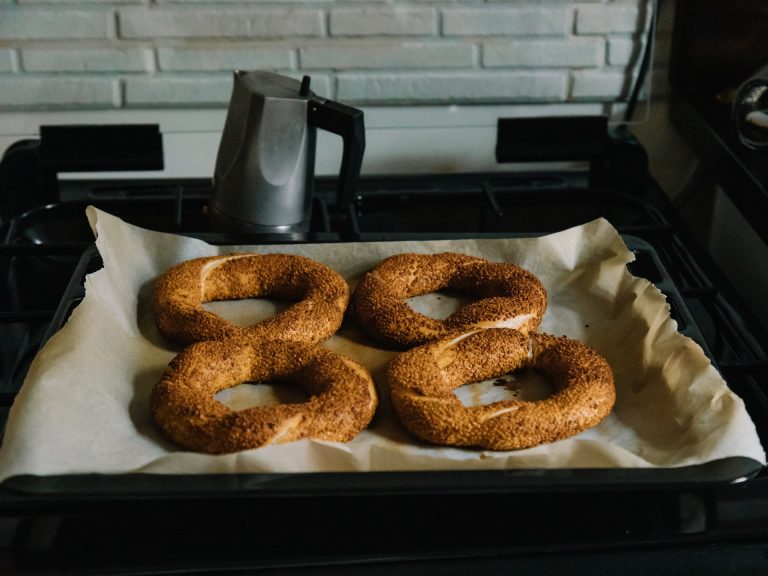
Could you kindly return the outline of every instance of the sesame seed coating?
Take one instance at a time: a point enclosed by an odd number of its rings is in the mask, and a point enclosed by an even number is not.
[[[547,305],[547,292],[536,276],[512,263],[490,261],[477,257],[447,252],[435,254],[402,253],[386,258],[364,276],[356,288],[353,299],[353,309],[361,325],[370,335],[387,344],[402,347],[412,347],[440,338],[456,330],[509,325],[527,334],[539,325]],[[439,291],[445,289],[476,295],[480,299],[461,307],[444,320],[431,318],[412,309],[405,300],[410,297]]]
[[[180,345],[207,340],[221,340],[231,338],[266,338],[317,343],[330,337],[340,327],[349,299],[349,286],[343,278],[329,267],[302,256],[279,254],[264,255],[244,253],[193,259],[181,262],[155,281],[154,306],[156,325],[163,336]],[[237,326],[203,308],[202,303],[219,300],[231,300],[266,296],[275,296],[295,301],[291,306],[272,317],[248,327]]]
[[[388,367],[387,375],[393,407],[405,428],[415,436],[430,443],[455,446],[472,446],[495,450],[515,450],[551,442],[572,436],[596,425],[610,413],[615,403],[616,395],[612,371],[606,360],[594,349],[576,340],[537,333],[527,336],[516,330],[500,328],[459,334],[406,351],[395,358]],[[498,377],[527,366],[542,372],[554,386],[556,392],[548,398],[536,401],[505,400],[478,406],[464,406],[452,390],[467,383]]]
[[[239,341],[203,341],[192,345],[175,357],[151,392],[150,409],[154,419],[170,438],[185,448],[206,453],[226,453],[305,438],[343,442],[349,441],[368,425],[376,410],[378,399],[373,381],[366,369],[350,359],[319,346],[296,342],[259,340]],[[236,412],[214,398],[217,392],[244,382],[272,382],[293,384],[302,388],[310,398],[302,403],[258,406]]]

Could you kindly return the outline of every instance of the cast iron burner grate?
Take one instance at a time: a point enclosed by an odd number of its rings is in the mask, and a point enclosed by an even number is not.
[[[621,489],[594,484],[589,471],[556,471],[516,489],[516,471],[491,476],[481,473],[365,475],[281,477],[279,481],[205,476],[192,479],[164,477],[160,493],[152,475],[109,476],[107,488],[99,475],[46,478],[25,477],[0,494],[0,558],[22,574],[65,568],[80,573],[198,572],[203,565],[234,571],[267,569],[274,573],[293,573],[297,568],[330,573],[410,573],[428,570],[435,574],[520,569],[534,558],[537,573],[562,569],[585,557],[599,571],[622,569],[630,563],[656,572],[670,564],[670,554],[683,555],[692,569],[715,574],[762,553],[767,492],[764,471],[750,482],[726,486],[718,478],[735,478],[728,469],[702,483],[700,470],[661,470],[646,484],[629,469]],[[768,403],[765,386],[767,360],[763,332],[683,226],[659,189],[651,183],[634,190],[613,186],[595,186],[585,174],[490,174],[362,178],[353,206],[335,206],[335,181],[318,178],[310,231],[289,236],[224,234],[211,229],[207,211],[210,183],[204,180],[61,181],[57,198],[26,207],[0,221],[0,417],[3,423],[37,351],[84,297],[83,277],[103,266],[84,214],[90,204],[143,228],[189,235],[220,244],[365,241],[483,237],[513,237],[552,232],[600,217],[610,220],[637,256],[631,272],[651,280],[667,295],[680,331],[698,340],[750,411],[764,445],[768,445]],[[395,536],[381,540],[365,529],[348,531],[372,521],[381,532]],[[252,525],[257,518],[270,520],[254,546]],[[324,525],[294,520],[307,512]],[[456,529],[466,535],[456,547]]]
[[[372,177],[361,179],[355,204],[347,207],[334,206],[334,179],[318,178],[310,230],[303,234],[227,234],[212,229],[207,207],[211,187],[207,180],[61,181],[60,201],[31,208],[2,223],[0,253],[3,288],[0,298],[0,320],[4,332],[0,352],[0,402],[5,413],[22,383],[29,364],[47,334],[57,329],[77,302],[76,289],[83,277],[73,277],[83,252],[93,243],[85,215],[85,207],[92,204],[133,224],[150,229],[189,235],[219,244],[360,241],[518,236],[553,232],[597,218],[606,218],[622,233],[638,259],[631,266],[632,272],[653,282],[666,294],[679,330],[698,341],[737,394],[744,398],[764,443],[768,445],[768,397],[762,382],[768,372],[768,362],[761,332],[705,254],[693,242],[659,190],[650,184],[639,194],[590,185],[584,173],[557,174],[474,174],[427,176]],[[93,259],[76,272],[82,276],[99,264]],[[64,295],[73,300],[59,305]],[[66,290],[71,280],[76,292]]]

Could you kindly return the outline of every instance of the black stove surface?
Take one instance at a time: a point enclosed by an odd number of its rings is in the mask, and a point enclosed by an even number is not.
[[[451,476],[442,487],[428,491],[408,476],[391,476],[377,489],[359,489],[351,478],[335,477],[347,490],[318,483],[301,493],[239,496],[236,489],[202,491],[204,498],[183,490],[175,495],[153,493],[140,477],[125,477],[121,491],[98,492],[98,478],[61,479],[71,496],[63,499],[50,482],[33,496],[0,492],[0,568],[4,573],[69,572],[75,573],[298,572],[326,573],[461,573],[474,569],[487,573],[555,573],[579,563],[578,573],[602,574],[634,566],[638,573],[758,574],[768,570],[768,479],[764,472],[740,484],[685,482],[590,486],[574,473],[574,490],[543,483],[519,489],[473,484],[472,477]],[[591,184],[586,173],[512,173],[368,177],[361,180],[354,205],[336,207],[333,179],[318,179],[310,231],[304,234],[251,236],[220,233],[210,226],[207,205],[211,184],[204,180],[145,181],[62,181],[57,201],[30,207],[2,221],[0,314],[3,336],[0,346],[0,396],[5,416],[40,345],[78,302],[77,288],[84,274],[100,266],[85,217],[85,206],[94,205],[140,227],[195,236],[214,243],[322,242],[517,236],[555,232],[602,216],[617,228],[637,255],[631,271],[654,282],[667,294],[680,329],[700,343],[733,390],[744,399],[764,445],[768,445],[768,359],[763,332],[652,181],[632,190]]]

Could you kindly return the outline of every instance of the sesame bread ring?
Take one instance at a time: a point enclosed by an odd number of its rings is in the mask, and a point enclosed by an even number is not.
[[[404,253],[386,258],[364,276],[356,288],[353,299],[353,307],[359,322],[370,335],[387,344],[404,347],[413,347],[442,337],[452,332],[477,328],[503,327],[512,328],[528,333],[538,327],[547,305],[547,294],[541,282],[531,273],[511,263],[490,261],[477,257],[455,253],[422,254]],[[475,295],[480,299],[460,308],[444,320],[431,318],[412,309],[406,301],[410,297],[439,291],[445,289]]]
[[[156,325],[163,336],[180,345],[207,340],[221,340],[231,338],[265,338],[316,343],[326,339],[336,332],[340,326],[349,300],[349,286],[342,277],[326,265],[298,255],[243,253],[193,259],[180,263],[158,278],[155,284],[154,305]],[[248,327],[238,326],[203,308],[203,302],[251,298],[260,296],[275,296],[294,301],[292,305],[270,318]]]
[[[180,445],[191,450],[208,453],[226,453],[306,438],[342,442],[349,441],[368,425],[374,414],[378,401],[373,381],[367,371],[354,361],[319,346],[287,341],[251,341],[246,342],[228,341],[210,341],[193,344],[175,357],[150,394],[150,409],[154,419],[170,438]],[[302,388],[310,397],[304,403],[257,406],[236,412],[214,398],[215,393],[245,382],[293,383]]]
[[[528,336],[511,329],[486,329],[441,340],[404,352],[390,363],[387,374],[393,406],[404,427],[414,435],[430,443],[455,446],[480,447],[493,450],[521,449],[570,437],[598,424],[613,408],[616,396],[612,372],[606,360],[593,349],[575,340],[538,333]],[[453,391],[461,385],[501,376],[527,366],[542,372],[555,388],[554,394],[546,399],[535,401],[505,400],[478,406],[464,406]]]

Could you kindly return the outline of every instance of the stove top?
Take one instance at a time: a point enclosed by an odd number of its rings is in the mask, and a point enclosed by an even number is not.
[[[428,493],[417,477],[392,475],[377,489],[356,487],[354,479],[318,478],[299,498],[289,492],[238,495],[239,479],[231,478],[223,490],[200,484],[205,497],[156,495],[140,476],[125,477],[121,492],[99,493],[98,478],[88,476],[60,479],[76,497],[61,498],[54,485],[43,483],[35,496],[0,492],[0,565],[20,574],[46,570],[103,573],[183,572],[201,570],[292,572],[298,570],[335,573],[457,573],[472,570],[542,573],[560,571],[579,559],[590,563],[582,573],[600,573],[632,564],[658,574],[684,560],[692,572],[721,574],[739,564],[742,574],[766,566],[764,526],[768,524],[768,479],[764,472],[738,485],[685,481],[684,474],[671,483],[625,484],[620,488],[579,483],[579,471],[569,471],[579,488],[571,491],[547,482],[513,490],[500,477],[495,485],[473,483],[472,475],[452,474]],[[3,285],[0,295],[0,399],[3,422],[37,350],[82,298],[82,278],[101,265],[84,213],[91,204],[140,227],[188,235],[221,244],[366,241],[519,236],[552,232],[604,217],[621,233],[637,257],[631,271],[652,281],[667,295],[680,330],[698,341],[734,391],[743,398],[764,445],[768,445],[768,355],[762,330],[709,257],[695,240],[656,184],[645,173],[622,180],[595,177],[594,164],[586,170],[364,177],[352,205],[336,206],[334,178],[317,178],[310,231],[302,234],[230,234],[213,229],[207,209],[211,182],[202,179],[144,180],[59,180],[56,195],[6,214],[0,224],[0,268]],[[347,480],[346,490],[323,484]]]

